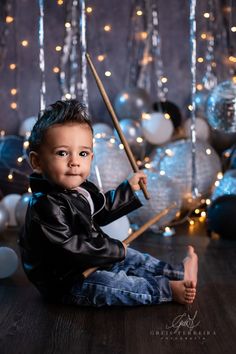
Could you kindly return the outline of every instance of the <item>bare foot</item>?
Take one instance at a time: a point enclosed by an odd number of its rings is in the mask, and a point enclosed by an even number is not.
[[[194,285],[194,283],[190,281],[186,281],[185,280],[181,281],[170,281],[170,285],[172,292],[173,300],[181,304],[189,304],[193,303],[194,300],[196,295],[196,288],[192,285]]]
[[[197,283],[198,263],[198,257],[194,250],[195,249],[191,246],[188,246],[187,255],[184,259],[183,261],[184,267],[184,281],[186,281],[186,284],[191,284],[190,288],[196,288]]]

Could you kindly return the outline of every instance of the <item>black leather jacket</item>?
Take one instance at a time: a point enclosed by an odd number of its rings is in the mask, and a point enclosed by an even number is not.
[[[118,188],[103,195],[93,183],[87,181],[80,186],[90,192],[94,205],[94,213],[91,218],[91,212],[89,204],[83,195],[74,190],[66,190],[50,184],[39,175],[33,174],[30,179],[30,183],[33,194],[27,210],[24,229],[20,236],[19,242],[21,250],[22,261],[24,270],[29,279],[39,290],[44,296],[59,296],[66,293],[75,280],[82,279],[82,272],[88,268],[96,266],[105,266],[122,260],[125,256],[125,251],[121,242],[111,238],[102,231],[99,226],[105,225],[134,210],[142,205],[129,185],[128,181],[124,181]]]

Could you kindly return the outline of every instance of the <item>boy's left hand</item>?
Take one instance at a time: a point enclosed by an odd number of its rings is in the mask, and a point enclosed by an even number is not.
[[[139,180],[140,181],[141,179],[143,183],[146,184],[147,184],[147,177],[145,173],[141,171],[134,173],[132,177],[129,180],[129,184],[130,182],[131,188],[135,191],[140,190]]]

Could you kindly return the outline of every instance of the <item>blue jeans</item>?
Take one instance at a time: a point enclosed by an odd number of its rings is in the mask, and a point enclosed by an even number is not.
[[[121,305],[129,306],[157,304],[172,301],[172,292],[169,284],[169,280],[182,280],[184,275],[184,268],[182,263],[174,267],[147,254],[142,253],[131,248],[128,248],[126,258],[122,261],[116,264],[109,270],[98,270],[89,276],[83,283],[79,282],[73,286],[70,293],[64,297],[63,302],[69,304],[100,307],[102,306]]]

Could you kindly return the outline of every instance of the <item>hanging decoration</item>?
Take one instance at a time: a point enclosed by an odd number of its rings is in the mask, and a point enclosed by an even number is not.
[[[82,100],[84,104],[88,107],[88,96],[87,73],[87,62],[85,56],[87,50],[86,31],[86,15],[85,0],[73,0],[68,2],[67,15],[65,27],[66,27],[66,35],[64,40],[63,53],[60,62],[60,86],[62,94],[62,99],[78,98]]]
[[[161,52],[161,38],[159,30],[159,23],[157,5],[153,0],[146,0],[146,8],[148,21],[147,30],[147,38],[142,60],[141,63],[141,68],[138,80],[138,86],[146,89],[147,92],[151,92],[152,88],[152,69],[154,69],[155,77],[155,90],[157,93],[157,97],[158,101],[163,102],[166,100],[166,95],[168,91],[167,86],[166,88],[167,79],[164,75],[163,70],[163,64]]]
[[[39,65],[41,77],[40,86],[40,111],[43,111],[46,107],[46,92],[45,71],[45,65],[44,44],[44,0],[39,0],[39,14],[40,12],[39,21]]]
[[[191,167],[192,175],[192,179],[191,177],[192,184],[191,188],[192,192],[192,198],[198,198],[199,194],[196,181],[196,105],[195,101],[196,89],[196,0],[190,0],[190,37],[191,59],[191,80],[192,78],[191,103],[192,107],[191,114],[191,142],[192,164],[192,169]]]

